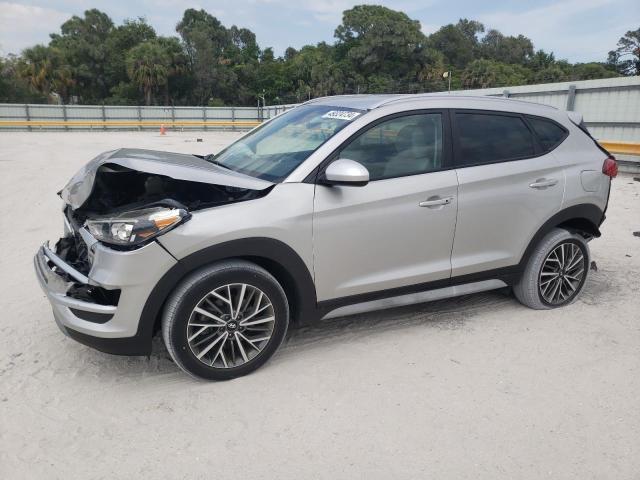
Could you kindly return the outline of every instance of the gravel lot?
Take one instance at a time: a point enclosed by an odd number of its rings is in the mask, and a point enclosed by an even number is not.
[[[616,178],[602,237],[590,245],[598,270],[592,272],[580,301],[564,309],[544,312],[531,311],[499,293],[482,294],[379,313],[333,320],[292,332],[278,355],[257,373],[227,383],[196,382],[175,368],[159,340],[151,358],[109,356],[80,345],[60,334],[32,270],[32,256],[44,239],[57,239],[63,226],[56,193],[80,166],[99,152],[125,146],[203,153],[217,150],[237,136],[233,133],[170,133],[164,138],[155,132],[33,133],[0,133],[0,206],[3,220],[0,238],[0,286],[3,316],[0,326],[0,479],[140,478],[276,478],[281,479],[332,478],[421,478],[482,479],[512,478],[640,479],[640,238],[632,234],[640,229],[640,182],[625,174]]]

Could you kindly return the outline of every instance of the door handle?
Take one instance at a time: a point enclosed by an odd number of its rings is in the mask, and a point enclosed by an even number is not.
[[[435,197],[429,199],[425,201],[420,202],[419,205],[421,207],[435,207],[439,206],[448,205],[453,202],[453,197]]]
[[[542,178],[537,180],[529,185],[530,188],[539,189],[545,189],[549,187],[555,186],[558,182],[558,180],[556,179],[548,179]]]

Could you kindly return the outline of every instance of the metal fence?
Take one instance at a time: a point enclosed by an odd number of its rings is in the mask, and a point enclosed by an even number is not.
[[[598,139],[621,142],[640,142],[640,76],[532,85],[451,92],[452,94],[502,96],[536,103],[547,104],[562,110],[575,111],[582,113],[585,122],[592,134]]]
[[[176,129],[217,129],[246,130],[283,111],[296,106],[292,105],[260,107],[165,107],[117,106],[50,105],[0,104],[0,130],[69,130],[158,129],[161,125]],[[472,90],[452,91],[456,95],[478,95],[501,96],[550,105],[560,109],[580,111],[583,115],[585,122],[594,136],[598,139],[607,142],[638,144],[640,140],[640,76],[604,79]]]
[[[259,124],[263,121],[293,107],[292,105],[272,106],[262,108],[254,107],[165,107],[143,106],[105,106],[21,104],[0,104],[0,130],[113,130],[158,129],[163,125],[168,128],[205,130],[212,129],[246,130]]]

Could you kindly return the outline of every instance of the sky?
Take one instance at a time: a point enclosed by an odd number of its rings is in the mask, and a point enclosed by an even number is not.
[[[333,42],[334,29],[341,21],[342,11],[365,1],[337,0],[202,0],[196,2],[184,0],[112,0],[108,1],[70,0],[0,0],[0,54],[16,53],[37,43],[48,43],[49,33],[59,31],[60,25],[73,15],[81,15],[86,9],[97,8],[105,12],[118,24],[127,18],[145,17],[160,35],[175,35],[175,26],[186,8],[204,9],[220,19],[227,27],[234,25],[251,29],[256,35],[260,48],[273,47],[276,55],[281,55],[288,46],[298,47],[323,41]],[[640,0],[521,0],[508,2],[493,0],[379,0],[372,3],[403,11],[421,22],[423,33],[432,33],[445,24],[454,23],[460,18],[479,20],[488,28],[495,28],[508,35],[522,34],[532,39],[536,48],[553,51],[558,59],[566,59],[572,62],[605,61],[609,50],[614,49],[619,38],[627,31],[640,28]]]

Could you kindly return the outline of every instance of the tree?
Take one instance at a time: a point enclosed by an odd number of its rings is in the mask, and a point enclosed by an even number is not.
[[[488,31],[481,41],[480,53],[483,57],[494,60],[501,63],[518,64],[524,65],[534,57],[534,49],[533,44],[530,39],[522,35],[516,37],[510,36],[505,36],[497,30],[493,29]]]
[[[52,89],[54,73],[54,64],[55,62],[53,50],[47,46],[41,45],[37,45],[23,51],[22,58],[20,65],[20,74],[27,82],[32,89],[40,93],[46,98]]]
[[[21,76],[20,70],[23,60],[15,55],[11,55],[6,58],[0,58],[0,102],[5,103],[12,103],[16,102],[23,103],[41,103],[46,101],[46,97],[39,92],[31,88],[27,80]]]
[[[556,63],[555,57],[553,52],[547,53],[542,49],[535,52],[531,58],[528,64],[529,67],[536,71],[551,67]]]
[[[429,43],[432,48],[443,54],[446,66],[458,69],[463,69],[466,65],[477,57],[479,45],[478,34],[484,32],[484,26],[478,22],[462,19],[456,24],[450,24],[442,27],[428,38]]]
[[[153,100],[159,89],[167,84],[169,74],[170,62],[170,58],[166,50],[157,41],[149,40],[131,49],[126,58],[127,72],[131,80],[136,83],[143,92],[146,105],[151,105]]]
[[[614,70],[610,69],[606,64],[594,62],[589,63],[580,63],[571,66],[571,72],[570,74],[571,80],[582,80],[606,78],[616,77],[619,74]]]
[[[126,65],[126,58],[127,52],[136,46],[146,41],[156,39],[156,33],[152,26],[149,25],[144,18],[139,18],[135,20],[129,19],[124,20],[123,24],[114,28],[109,31],[106,41],[106,49],[105,72],[106,82],[110,85],[115,85],[128,80]]]
[[[282,56],[277,56],[272,48],[261,48],[252,30],[234,25],[227,27],[205,10],[186,9],[176,27],[179,37],[159,37],[144,18],[128,19],[116,26],[104,12],[94,9],[68,19],[47,45],[37,45],[24,51],[20,57],[0,58],[0,97],[6,101],[46,101],[54,91],[66,101],[73,97],[82,103],[204,105],[255,105],[258,97],[264,96],[267,102],[286,103],[303,101],[311,97],[348,93],[404,93],[447,90],[447,81],[442,78],[443,71],[453,70],[451,88],[476,88],[609,77],[619,74],[640,73],[640,29],[626,33],[610,53],[607,63],[572,64],[565,60],[557,60],[553,53],[535,49],[530,39],[521,35],[507,36],[494,29],[487,29],[481,22],[463,18],[427,36],[422,33],[420,23],[402,12],[381,6],[361,5],[344,11],[342,20],[335,30],[333,43],[322,42],[300,48],[288,47]]]
[[[543,68],[534,73],[534,75],[532,78],[532,83],[549,83],[565,81],[569,79],[567,72],[557,65],[552,65],[545,68]]]
[[[176,97],[184,97],[180,100],[185,100],[185,95],[190,89],[192,82],[187,58],[178,38],[174,37],[158,37],[157,42],[166,54],[169,61],[167,73],[167,81],[164,87],[164,104],[175,103]]]
[[[486,88],[526,84],[528,79],[528,70],[520,65],[509,65],[485,59],[478,59],[470,63],[462,73],[462,80],[464,88]]]
[[[107,41],[114,26],[108,15],[96,9],[84,11],[84,17],[75,16],[61,25],[61,34],[52,34],[49,46],[55,49],[64,56],[64,61],[72,69],[70,73],[76,86],[76,91],[86,103],[97,103],[108,96],[110,87],[106,72],[109,59],[107,48]]]
[[[336,61],[344,66],[344,70],[350,79],[351,88],[356,88],[364,82],[365,91],[379,91],[390,86],[394,83],[415,84],[426,69],[435,66],[442,58],[427,46],[426,38],[421,31],[420,22],[409,18],[405,13],[392,10],[382,6],[360,5],[344,12],[342,24],[337,27],[335,34],[337,40],[335,50]]]
[[[232,43],[229,32],[217,19],[204,10],[186,9],[182,19],[177,25],[176,30],[182,38],[191,69],[195,78],[195,85],[193,97],[197,104],[207,104],[209,98],[231,98],[236,77],[231,67],[231,59],[227,57]]]
[[[75,84],[70,67],[64,63],[64,59],[60,51],[52,47],[48,47],[43,45],[37,45],[24,51],[22,57],[18,63],[18,73],[27,83],[31,89],[46,98],[52,93],[58,94],[64,102],[68,101],[71,89]]]
[[[633,31],[627,31],[625,35],[618,40],[617,49],[609,52],[608,63],[612,65],[616,71],[625,75],[640,75],[640,28]]]
[[[405,14],[381,6],[361,5],[344,12],[342,24],[335,29],[335,36],[338,40],[338,47],[347,47],[348,51],[346,56],[353,64],[358,66],[362,69],[364,74],[376,71],[397,71],[396,67],[406,70],[406,64],[400,65],[421,48],[425,39],[421,32],[419,22],[411,19]]]

